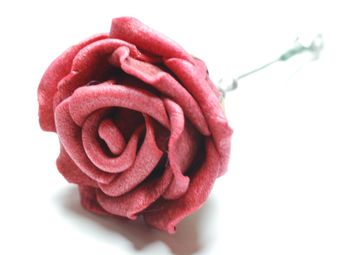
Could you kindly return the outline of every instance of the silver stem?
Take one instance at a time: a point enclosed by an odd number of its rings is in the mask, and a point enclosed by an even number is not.
[[[238,81],[248,76],[266,68],[278,62],[286,61],[295,56],[302,53],[307,52],[311,53],[313,56],[312,60],[318,59],[321,52],[324,46],[323,38],[321,34],[317,34],[312,40],[307,42],[303,42],[302,38],[297,38],[295,41],[294,46],[286,51],[282,54],[276,59],[261,66],[250,71],[240,75],[232,79],[228,84],[224,84],[225,82],[222,78],[219,82],[219,89],[221,92],[223,97],[225,97],[226,93],[230,91],[235,90],[238,86]]]

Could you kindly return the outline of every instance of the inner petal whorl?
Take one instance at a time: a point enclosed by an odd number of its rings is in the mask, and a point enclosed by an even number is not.
[[[101,170],[110,173],[118,173],[124,171],[130,167],[131,167],[135,159],[137,151],[137,146],[144,129],[143,125],[133,128],[133,133],[126,143],[122,146],[118,145],[118,140],[124,140],[124,136],[115,123],[110,119],[106,118],[108,115],[106,110],[102,109],[91,114],[84,123],[82,129],[82,142],[85,153],[94,165]],[[117,155],[112,154],[119,149],[123,150]],[[117,134],[119,130],[119,138],[113,135],[113,133]],[[101,137],[107,138],[104,141]]]

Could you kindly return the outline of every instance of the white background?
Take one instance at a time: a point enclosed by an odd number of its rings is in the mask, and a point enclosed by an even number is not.
[[[0,1],[0,80],[1,84],[0,101],[1,120],[0,131],[0,202],[0,254],[255,254],[338,254],[350,254],[350,132],[349,111],[350,107],[349,48],[349,7],[338,1],[235,1],[104,1]],[[222,76],[239,74],[276,57],[301,33],[323,32],[326,45],[319,61],[307,63],[299,58],[287,63],[282,63],[242,81],[239,88],[226,98],[226,111],[231,125],[235,131],[232,142],[232,153],[229,171],[224,177],[218,179],[210,198],[202,209],[179,225],[177,233],[173,235],[158,232],[136,223],[121,222],[96,216],[81,209],[76,188],[66,183],[56,170],[55,161],[58,154],[58,142],[55,134],[42,132],[38,126],[36,91],[41,76],[50,62],[67,47],[95,33],[109,31],[111,18],[125,15],[134,16],[179,42],[190,52],[206,61],[215,82]]]

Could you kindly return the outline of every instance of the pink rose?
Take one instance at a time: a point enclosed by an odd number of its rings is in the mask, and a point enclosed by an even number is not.
[[[99,214],[116,215],[132,219],[142,215],[146,223],[158,229],[173,233],[178,222],[201,207],[206,200],[217,177],[221,176],[226,170],[230,151],[230,140],[232,133],[219,102],[219,92],[209,78],[205,64],[190,55],[176,43],[133,18],[115,18],[112,23],[110,33],[95,36],[68,49],[51,64],[42,78],[38,91],[40,125],[43,130],[57,132],[61,146],[61,151],[57,161],[58,170],[70,182],[78,185],[82,204],[86,209]]]

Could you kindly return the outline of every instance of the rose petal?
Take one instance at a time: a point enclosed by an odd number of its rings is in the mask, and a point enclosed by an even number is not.
[[[83,173],[70,157],[67,153],[62,145],[61,145],[60,149],[60,153],[59,156],[56,161],[56,164],[59,171],[65,178],[68,182],[73,183],[80,185],[85,185],[94,187],[98,187],[95,181],[93,180]]]
[[[145,222],[156,228],[174,234],[176,225],[184,218],[200,208],[206,200],[218,175],[220,168],[220,164],[218,164],[220,157],[212,141],[207,137],[206,146],[206,154],[205,161],[195,174],[191,179],[191,183],[187,192],[183,196],[176,200],[160,200],[143,213]]]
[[[96,86],[78,88],[71,97],[70,104],[70,112],[73,119],[77,125],[81,126],[89,114],[98,109],[109,107],[121,107],[130,109],[150,115],[152,117],[164,126],[169,128],[169,121],[162,100],[148,92],[144,90],[134,88],[120,85],[112,85],[107,83],[103,83]]]
[[[110,213],[109,213],[101,207],[97,201],[96,195],[97,191],[97,189],[92,187],[81,185],[79,185],[79,190],[81,201],[82,206],[87,210],[97,214],[100,215],[110,215]]]
[[[134,127],[144,126],[144,118],[141,113],[129,109],[123,108],[114,108],[115,113],[113,115],[113,120],[116,125],[122,133],[126,140],[129,140],[132,134],[134,133],[135,129]]]
[[[192,57],[188,54],[185,51],[182,47],[175,42],[163,35],[147,26],[138,20],[134,18],[130,17],[122,17],[113,19],[111,28],[110,33],[110,38],[118,38],[126,41],[131,43],[135,45],[139,48],[160,56],[165,57],[176,57],[184,59],[191,61]]]
[[[106,173],[100,170],[94,166],[86,155],[81,141],[81,128],[75,124],[70,115],[69,106],[71,98],[68,98],[59,104],[55,110],[55,122],[57,130],[57,134],[63,146],[70,157],[74,162],[81,170],[84,173],[92,179],[98,182],[103,183],[108,183],[115,177],[112,174]]]
[[[205,117],[213,137],[214,143],[221,157],[221,167],[220,175],[224,174],[227,168],[228,161],[230,154],[230,145],[232,133],[232,130],[229,126],[226,118],[220,105],[216,94],[212,92],[212,88],[208,81],[201,71],[202,69],[186,61],[176,58],[166,59],[164,64],[171,69],[182,82],[186,88],[198,102]]]
[[[91,114],[83,124],[82,133],[82,140],[84,149],[88,157],[95,166],[104,171],[110,173],[118,173],[123,171],[131,167],[135,160],[138,140],[143,130],[143,127],[138,128],[131,137],[122,154],[117,157],[111,157],[107,156],[101,147],[100,142],[96,138],[101,120],[105,117],[107,111],[101,110],[95,112]]]
[[[88,84],[92,81],[98,82],[108,80],[112,77],[113,72],[115,71],[113,67],[103,58],[99,60],[101,61],[95,63],[94,68],[87,69],[83,71],[79,72],[72,71],[66,76],[58,83],[58,94],[61,101],[68,97],[72,95],[77,88],[84,86]],[[98,68],[95,67],[98,66]]]
[[[150,181],[140,186],[125,194],[118,197],[112,197],[107,195],[101,191],[97,192],[97,200],[100,205],[107,211],[112,214],[127,217],[132,220],[136,219],[136,214],[142,211],[159,198],[166,189],[170,183],[172,179],[172,172],[170,168],[165,170],[164,175],[159,178],[155,180]]]
[[[162,70],[158,67],[152,64],[140,61],[130,56],[130,50],[126,47],[120,47],[111,55],[110,62],[119,67],[121,67],[124,72],[137,78],[148,84],[156,89],[166,96],[170,97],[181,106],[188,118],[203,135],[211,135],[205,119],[198,104],[187,90],[173,77],[168,73]]]
[[[81,49],[95,41],[97,41],[108,37],[108,35],[103,34],[94,36],[78,44],[73,46],[68,49],[53,61],[46,71],[41,80],[39,86],[38,91],[39,113],[39,120],[41,128],[46,131],[56,131],[54,120],[54,116],[53,99],[57,91],[57,86],[59,81],[66,75],[70,72],[72,61],[75,56]]]
[[[156,166],[162,157],[163,153],[158,147],[155,140],[155,136],[153,127],[152,122],[150,118],[144,115],[146,126],[146,134],[142,145],[138,153],[134,163],[131,167],[120,174],[111,182],[107,184],[101,184],[99,185],[102,191],[106,194],[110,196],[119,196],[128,192],[134,188],[146,178],[149,176],[152,171]]]
[[[122,46],[126,47],[130,49],[130,54],[137,59],[153,62],[159,62],[160,60],[156,58],[153,58],[142,53],[133,45],[127,42],[117,39],[106,38],[106,39],[97,41],[87,46],[78,52],[78,53],[74,58],[70,73],[61,80],[58,86],[60,94],[61,100],[65,99],[73,93],[75,89],[84,85],[92,80],[102,80],[109,79],[108,74],[112,73],[113,69],[107,61],[110,54],[118,48]]]
[[[158,123],[154,123],[154,127],[156,135],[156,141],[159,148],[160,149],[164,152],[167,152],[168,150],[168,145],[170,134],[169,130],[165,128],[159,124]]]
[[[164,101],[170,120],[171,126],[171,133],[169,141],[168,150],[168,155],[169,163],[173,172],[174,177],[171,184],[163,195],[164,198],[169,199],[176,199],[180,197],[187,191],[190,181],[189,177],[183,175],[192,162],[195,155],[197,151],[197,143],[199,138],[193,128],[190,128],[189,124],[185,125],[185,120],[183,112],[180,106],[174,102],[166,98]]]
[[[95,67],[94,64],[100,60],[102,56],[103,57],[109,56],[111,54],[120,47],[125,47],[129,49],[131,55],[137,59],[148,62],[160,61],[160,58],[153,58],[140,52],[136,47],[136,46],[128,42],[121,40],[113,38],[108,38],[103,40],[92,43],[80,51],[74,58],[72,67],[72,71],[76,72],[80,72],[90,68]]]
[[[116,155],[120,154],[124,149],[125,147],[125,140],[120,130],[119,129],[112,120],[108,119],[101,121],[98,131],[99,136],[103,139],[112,153]]]
[[[209,78],[209,73],[205,63],[201,59],[197,58],[195,58],[195,62],[197,67],[198,67],[198,71],[200,72],[202,77],[206,77],[207,78],[206,81],[207,81],[209,86],[218,99],[220,98],[221,94],[217,87]]]

